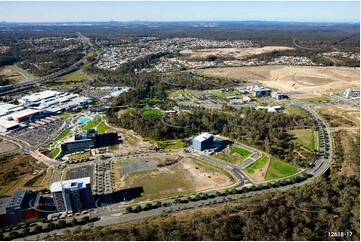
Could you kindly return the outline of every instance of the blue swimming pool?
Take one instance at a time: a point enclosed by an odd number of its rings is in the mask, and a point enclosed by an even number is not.
[[[83,125],[84,124],[90,120],[91,120],[91,118],[86,116],[82,117],[80,117],[78,121],[78,122],[79,125]]]

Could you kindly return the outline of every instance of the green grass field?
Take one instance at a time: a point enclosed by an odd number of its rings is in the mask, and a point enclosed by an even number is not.
[[[86,130],[91,129],[97,126],[102,120],[102,118],[98,115],[96,116],[95,116],[93,120],[86,122],[85,126],[82,127],[83,130]]]
[[[144,110],[143,112],[143,115],[147,116],[150,115],[160,115],[163,113],[159,110],[157,109],[152,109],[148,110]]]
[[[287,162],[279,160],[275,158],[271,158],[271,160],[266,176],[266,180],[271,180],[285,177],[293,175],[297,173],[298,172],[298,168]]]
[[[317,145],[315,140],[315,136],[317,136],[317,132],[312,129],[300,129],[296,130],[293,130],[289,131],[290,134],[295,135],[297,139],[294,141],[298,144],[301,145],[306,148],[310,150],[310,151],[314,151],[316,149]]]
[[[253,153],[249,151],[240,147],[233,145],[230,148],[230,152],[228,153],[223,152],[219,153],[216,154],[215,157],[234,164],[237,164],[244,160]]]
[[[57,158],[56,157],[60,152],[60,148],[56,148],[55,150],[51,152],[51,159]]]
[[[144,140],[155,143],[157,143],[159,148],[164,149],[179,149],[184,147],[184,144],[181,139],[167,140],[163,141],[155,140],[147,138],[144,139]]]
[[[308,115],[306,111],[299,108],[299,107],[291,105],[292,106],[287,106],[285,110],[285,112],[289,114],[290,115],[295,115],[305,117],[309,116]]]
[[[105,123],[104,121],[102,122],[98,125],[96,129],[99,134],[103,134],[104,133],[108,130],[110,129]]]
[[[175,91],[171,91],[168,96],[170,98],[174,96],[181,95],[185,96],[185,91],[183,90],[173,90]]]
[[[58,117],[59,117],[64,120],[65,120],[71,116],[71,114],[67,112],[64,112],[58,115]]]
[[[70,81],[75,80],[73,81],[85,80],[89,79],[89,76],[88,76],[84,74],[79,71],[75,71],[75,72],[70,73],[61,77],[60,80]]]
[[[91,156],[91,152],[89,151],[87,151],[85,152],[72,155],[69,155],[68,158],[70,160],[76,160],[90,158]]]
[[[70,129],[68,128],[66,129],[53,140],[53,144],[54,143],[62,139],[68,135],[70,131]]]
[[[332,99],[326,96],[323,96],[314,98],[308,98],[302,99],[299,101],[308,102],[331,102],[332,100]]]
[[[247,167],[246,167],[245,171],[248,173],[252,174],[257,169],[259,169],[265,166],[267,162],[267,157],[263,155],[262,156],[262,157],[258,159],[258,160]]]
[[[219,97],[226,97],[233,96],[236,94],[233,92],[226,92],[222,93],[218,90],[214,91],[211,92],[211,93],[216,96]]]

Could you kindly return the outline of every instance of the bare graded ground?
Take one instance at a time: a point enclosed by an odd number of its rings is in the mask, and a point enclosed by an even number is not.
[[[18,148],[18,146],[12,143],[2,140],[0,140],[0,153],[3,153],[12,151]]]
[[[133,152],[136,146],[137,150],[148,149],[154,148],[154,144],[150,143],[151,142],[144,141],[142,137],[136,133],[134,131],[125,129],[118,127],[113,126],[106,121],[105,120],[105,124],[120,135],[123,143],[119,145],[113,145],[115,146],[111,149],[113,153],[119,154],[123,154],[131,152]]]
[[[253,173],[247,173],[252,179],[253,181],[257,182],[261,182],[266,180],[266,177],[267,173],[270,163],[271,159],[269,155],[267,154],[266,153],[267,160],[266,164],[258,169],[255,169]]]
[[[360,77],[359,68],[334,67],[288,66],[259,66],[257,67],[246,67],[224,68],[218,68],[208,69],[200,71],[202,74],[215,77],[229,78],[248,81],[256,81],[270,88],[284,92],[289,93],[289,96],[300,99],[307,98],[319,97],[324,93],[339,91],[342,91],[348,88],[359,89],[360,87],[359,81]]]
[[[18,81],[22,78],[21,77],[14,66],[2,66],[4,67],[0,67],[0,76],[6,79],[9,79],[14,81]]]
[[[315,109],[317,111],[322,115],[327,115],[328,119],[331,124],[331,130],[334,137],[335,144],[337,153],[342,154],[342,159],[337,159],[333,165],[333,170],[336,174],[350,176],[359,175],[359,154],[360,150],[359,147],[360,125],[360,110],[358,109],[343,105],[324,105],[322,106],[316,106]]]
[[[142,197],[136,199],[136,201],[140,201],[150,199],[162,198],[184,194],[187,194],[210,189],[215,189],[231,185],[233,181],[232,177],[224,171],[220,169],[191,158],[184,158],[183,160],[175,164],[163,167],[160,167],[156,170],[139,172],[127,174],[122,174],[119,171],[115,173],[117,179],[116,186],[117,190],[136,187],[143,187],[145,193],[142,193]],[[123,161],[119,163],[122,165]],[[115,166],[119,169],[119,166]]]
[[[231,57],[240,60],[253,55],[257,55],[276,51],[289,50],[293,50],[294,48],[282,46],[264,46],[266,47],[256,48],[253,47],[249,48],[220,48],[200,49],[192,50],[192,54],[181,57],[184,59],[190,60],[194,59],[205,58],[208,56],[213,55],[221,57]]]
[[[195,160],[190,158],[186,158],[183,162],[183,166],[188,172],[191,177],[193,182],[195,186],[196,191],[199,191],[224,187],[232,184],[232,178],[224,172],[217,168],[207,165],[200,161]]]

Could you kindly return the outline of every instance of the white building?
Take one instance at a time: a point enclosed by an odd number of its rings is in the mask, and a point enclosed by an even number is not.
[[[358,90],[346,89],[344,93],[345,97],[345,98],[350,99],[355,99],[360,98],[360,90]]]

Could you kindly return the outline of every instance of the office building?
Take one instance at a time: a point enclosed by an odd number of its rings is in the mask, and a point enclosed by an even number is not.
[[[211,148],[213,144],[214,138],[215,137],[211,134],[207,133],[203,133],[193,138],[192,145],[193,148],[197,150],[202,151],[208,148]]]
[[[58,212],[62,212],[65,211],[69,213],[74,213],[92,208],[94,207],[94,199],[92,194],[91,189],[90,177],[86,177],[82,178],[57,182],[51,183],[50,190],[53,195],[54,201],[56,207]]]
[[[360,98],[360,90],[358,90],[346,89],[344,93],[345,98],[348,99],[355,99]]]
[[[30,204],[36,197],[37,194],[26,190],[19,190],[14,192],[13,192],[12,196],[0,199],[0,221],[1,225],[8,225],[15,224],[32,220],[37,219],[39,215],[37,210],[33,209]]]
[[[74,136],[74,141],[69,141],[62,144],[61,145],[62,153],[65,154],[69,154],[71,153],[83,151],[88,149],[104,147],[110,146],[118,143],[119,142],[119,138],[117,133],[116,132],[112,133],[98,134],[95,129],[89,129],[85,132],[81,133]]]
[[[276,99],[279,100],[281,100],[287,98],[287,95],[283,94],[284,93],[275,92],[271,92],[271,96]]]
[[[271,93],[271,89],[267,88],[259,87],[257,88],[253,88],[252,91],[254,97],[256,97],[269,96]]]
[[[68,142],[61,144],[61,150],[63,154],[68,154],[83,151],[89,149],[94,148],[94,140],[90,139],[86,139],[82,140],[77,140]]]

